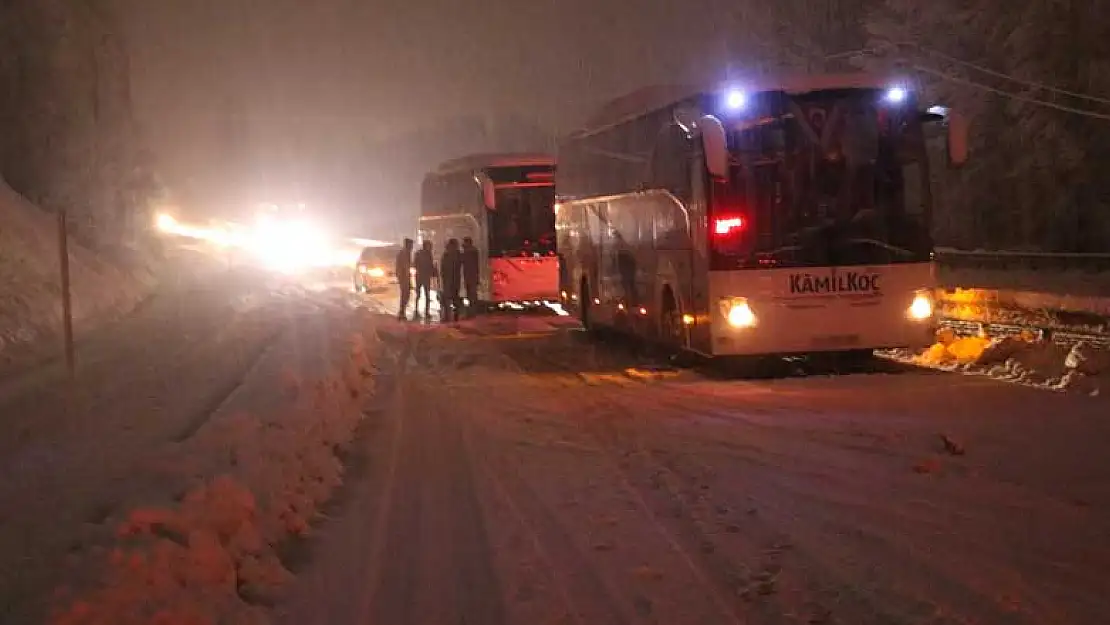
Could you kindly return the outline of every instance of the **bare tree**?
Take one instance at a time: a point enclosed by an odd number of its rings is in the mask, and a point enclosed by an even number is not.
[[[1014,249],[1093,251],[1110,248],[1110,221],[1105,198],[1110,198],[1110,181],[1100,171],[1110,153],[1110,28],[1102,21],[1088,18],[1110,7],[1106,0],[1013,3],[1000,0],[939,0],[925,4],[908,0],[888,0],[870,15],[868,27],[884,61],[914,70],[928,99],[960,107],[972,117],[974,160],[964,171],[943,177],[949,200],[941,210],[954,218],[940,220],[948,227],[937,236],[943,242]]]

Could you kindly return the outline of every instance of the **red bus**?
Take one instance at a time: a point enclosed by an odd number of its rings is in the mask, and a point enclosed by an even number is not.
[[[555,158],[548,154],[479,154],[448,161],[426,175],[422,185],[419,235],[420,241],[432,241],[437,259],[449,240],[471,237],[485,260],[482,267],[478,292],[482,304],[500,305],[510,303],[531,304],[553,302],[559,299],[558,260],[556,246],[554,200]]]

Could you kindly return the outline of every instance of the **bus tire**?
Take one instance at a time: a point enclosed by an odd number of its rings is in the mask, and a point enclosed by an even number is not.
[[[856,349],[833,354],[837,369],[860,372],[875,370],[881,362],[874,350],[868,349]]]

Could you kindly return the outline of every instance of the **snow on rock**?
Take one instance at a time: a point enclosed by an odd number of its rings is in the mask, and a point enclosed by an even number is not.
[[[1041,340],[1031,334],[993,338],[984,336],[958,337],[949,329],[942,329],[937,334],[937,342],[923,351],[893,350],[882,354],[888,357],[917,365],[990,377],[1048,389],[1077,392],[1094,396],[1099,394],[1102,387],[1110,388],[1110,353],[1080,342],[1069,349],[1050,342]]]
[[[114,543],[93,556],[90,581],[77,593],[61,590],[57,594],[61,607],[51,616],[51,625],[143,625],[163,623],[169,625],[263,624],[269,621],[264,607],[293,577],[279,559],[277,549],[289,539],[307,534],[320,508],[342,481],[343,467],[338,455],[351,441],[362,416],[363,395],[373,391],[377,340],[360,334],[352,335],[335,371],[319,379],[305,380],[296,372],[286,370],[273,386],[279,392],[297,389],[286,413],[265,418],[239,412],[204,430],[180,456],[168,459],[185,475],[202,477],[175,502],[132,509],[116,526]]]
[[[4,285],[0,293],[0,362],[15,358],[14,350],[29,343],[57,334],[61,327],[61,297],[57,226],[54,217],[33,205],[14,191],[0,177],[0,284]],[[77,324],[100,317],[125,312],[135,306],[152,283],[152,276],[124,270],[104,261],[94,253],[70,240],[70,258],[74,317]]]

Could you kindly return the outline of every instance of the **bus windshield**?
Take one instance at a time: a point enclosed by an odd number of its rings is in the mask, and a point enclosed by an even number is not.
[[[731,130],[729,140],[733,161],[729,183],[714,186],[714,212],[744,213],[743,229],[723,228],[713,234],[713,268],[832,266],[930,261],[932,249],[930,234],[931,200],[921,117],[909,103],[884,101],[885,90],[845,89],[794,95],[767,92],[753,102],[752,120]]]
[[[534,255],[550,255],[555,251],[554,185],[543,185],[511,185],[499,186],[495,192],[495,209],[489,212],[490,233],[489,252],[491,257]]]

